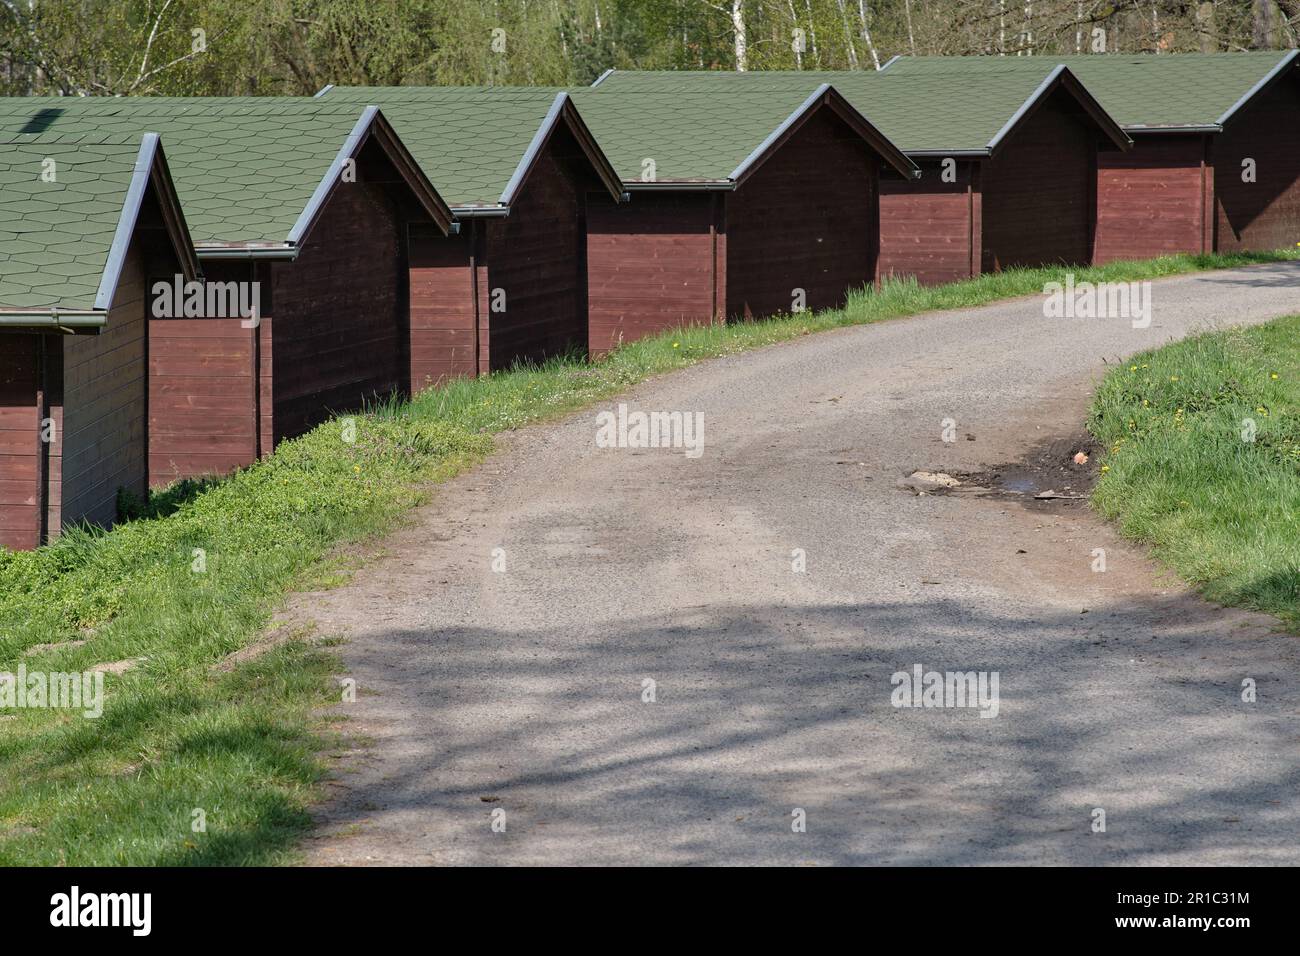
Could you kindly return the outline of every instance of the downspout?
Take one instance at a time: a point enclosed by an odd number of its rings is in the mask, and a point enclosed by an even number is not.
[[[481,356],[480,325],[481,317],[479,297],[478,266],[478,232],[477,219],[470,219],[471,226],[470,237],[470,251],[469,260],[471,272],[471,288],[473,308],[474,346],[473,365],[475,378],[481,374]]]
[[[262,437],[261,374],[262,355],[261,344],[261,308],[259,303],[258,323],[250,329],[251,339],[250,348],[252,360],[252,394],[253,462],[260,461],[263,456]],[[251,273],[251,281],[258,281],[258,263],[254,260],[249,262]]]
[[[1203,137],[1201,161],[1201,178],[1200,201],[1202,217],[1200,244],[1202,254],[1210,254],[1216,251],[1215,232],[1217,228],[1217,198],[1214,188],[1214,169],[1212,152],[1213,134],[1205,133]]]
[[[967,188],[968,210],[968,246],[967,257],[969,278],[977,278],[979,266],[976,261],[976,235],[974,190],[976,177],[976,171],[980,168],[978,163],[972,162],[969,167]]]
[[[718,310],[718,277],[717,218],[718,194],[715,192],[710,194],[710,221],[709,225],[711,245],[711,315],[710,324],[715,325],[719,323]]]
[[[48,368],[47,339],[45,335],[38,335],[37,362],[38,369],[36,398],[37,422],[37,477],[38,532],[37,545],[44,546],[49,541],[49,516],[50,504],[49,460],[50,442],[44,439],[45,421],[49,419]]]

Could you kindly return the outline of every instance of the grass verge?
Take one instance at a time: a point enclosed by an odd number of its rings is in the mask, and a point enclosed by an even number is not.
[[[1210,333],[1172,344],[1137,357],[1107,376],[1094,399],[1089,426],[1108,449],[1093,500],[1100,513],[1116,521],[1125,536],[1150,544],[1158,558],[1215,602],[1277,614],[1293,628],[1300,624],[1300,458],[1300,314],[1249,329]]]
[[[292,640],[241,666],[219,670],[213,666],[254,640],[285,592],[337,578],[340,548],[388,530],[425,497],[428,487],[474,464],[491,449],[491,434],[572,411],[658,373],[822,330],[1039,293],[1045,282],[1062,280],[1065,269],[1014,270],[933,289],[902,281],[852,296],[844,309],[723,326],[684,329],[628,345],[594,367],[572,359],[454,383],[350,419],[332,420],[229,479],[159,495],[135,518],[107,532],[73,530],[35,553],[0,552],[0,671],[81,672],[105,663],[132,661],[131,669],[108,675],[103,715],[94,720],[68,709],[0,709],[0,864],[148,865],[278,863],[288,859],[307,825],[330,729],[314,713],[337,696],[334,661],[324,649]],[[1282,254],[1176,257],[1073,271],[1079,281],[1131,281],[1296,257]],[[200,811],[207,830],[194,832]]]

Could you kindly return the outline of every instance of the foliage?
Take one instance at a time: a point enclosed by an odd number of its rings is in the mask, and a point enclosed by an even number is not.
[[[1049,54],[1093,51],[1094,30],[1103,31],[1107,52],[1173,52],[1295,47],[1300,0],[1035,0],[654,0],[77,0],[0,0],[0,92],[86,94],[311,94],[327,83],[388,85],[405,83],[543,85],[587,84],[607,68],[868,69],[896,54]],[[202,31],[204,49],[195,51],[196,30]]]

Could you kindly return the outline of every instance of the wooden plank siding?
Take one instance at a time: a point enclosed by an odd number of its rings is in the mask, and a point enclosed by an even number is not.
[[[594,194],[588,197],[589,349],[592,357],[600,357],[621,344],[674,327],[709,323],[718,317],[715,278],[717,263],[717,238],[721,228],[720,211],[726,203],[726,194],[714,192],[639,192],[628,204],[616,204],[606,195]]]
[[[1300,240],[1300,81],[1293,72],[1257,96],[1235,116],[1213,142],[1213,200],[1209,208],[1214,210],[1216,249],[1221,252],[1262,251],[1295,247]],[[1256,182],[1243,182],[1243,160],[1254,159]]]
[[[913,276],[923,285],[948,283],[1011,267],[1088,263],[1092,261],[1098,208],[1099,158],[1120,155],[1098,151],[1099,132],[1066,91],[1058,89],[1029,114],[989,158],[951,157],[952,182],[943,181],[944,157],[914,157],[923,174],[919,180],[909,182],[885,170],[881,172],[879,278]],[[1111,241],[1110,232],[1101,239]]]
[[[478,367],[478,338],[476,322],[474,262],[478,259],[474,251],[478,241],[477,220],[470,220],[463,224],[461,234],[444,237],[431,227],[413,228],[410,239],[410,378],[412,390],[416,392],[450,378],[476,375]]]
[[[923,174],[919,180],[909,182],[892,170],[882,171],[880,182],[880,236],[879,277],[914,276],[923,285],[942,284],[972,277],[979,273],[981,232],[975,220],[975,205],[979,195],[978,178],[979,162],[954,158],[952,165],[953,182],[943,181],[943,164],[941,160],[917,162]]]
[[[262,323],[258,331],[245,327],[239,318],[149,318],[150,350],[149,468],[151,487],[165,486],[181,478],[224,474],[255,461],[259,454],[257,401],[254,392],[253,371],[258,337],[270,343],[270,284],[263,282],[261,299]],[[259,268],[249,260],[205,264],[205,277],[212,282],[249,282],[270,277],[269,264]]]
[[[1180,253],[1198,253],[1212,248],[1212,232],[1208,236],[1204,185],[1207,137],[1195,134],[1139,134],[1134,136],[1134,146],[1128,153],[1108,152],[1099,153],[1097,179],[1097,216],[1093,255],[1097,265],[1117,260],[1140,259]]]
[[[2,333],[0,337],[0,546],[12,549],[29,549],[38,546],[40,538],[40,471],[43,464],[41,459],[39,391],[42,336],[34,334]]]
[[[257,419],[253,392],[254,330],[242,327],[239,319],[150,319],[150,485],[158,488],[180,478],[224,474],[250,463],[257,457]]]
[[[61,432],[61,526],[84,521],[107,527],[116,520],[119,488],[143,499],[147,491],[146,435],[148,387],[145,265],[139,243],[132,243],[103,332],[97,335],[73,336],[63,340],[63,396],[64,420]]]
[[[1058,89],[1015,129],[993,157],[985,162],[981,171],[983,225],[981,271],[1063,264],[1087,264],[1091,259],[1092,246],[1096,135],[1066,91]]]
[[[619,205],[592,198],[588,210],[589,351],[596,358],[621,344],[676,327],[789,312],[797,289],[803,289],[808,310],[841,306],[849,290],[874,283],[879,252],[880,215],[877,156],[830,108],[821,108],[770,154],[733,192],[662,188],[634,192],[630,203]]]
[[[878,242],[877,217],[877,158],[851,129],[830,109],[819,109],[739,187],[727,202],[727,248],[726,313],[729,318],[756,318],[791,311],[796,289],[803,289],[806,309],[817,310],[842,306],[849,290],[871,285],[875,279]]]
[[[414,392],[457,376],[472,376],[569,352],[586,353],[588,346],[587,194],[600,183],[568,126],[560,123],[537,154],[520,193],[505,217],[463,217],[460,235],[443,238],[430,229],[413,229],[409,265],[409,376]]]
[[[209,281],[259,281],[263,317],[257,329],[246,328],[239,318],[152,319],[150,375],[155,398],[150,410],[150,484],[157,487],[181,478],[225,474],[271,452],[280,441],[303,434],[335,413],[360,409],[368,402],[391,394],[408,395],[411,365],[407,289],[406,218],[387,188],[363,178],[338,185],[295,260],[256,263],[250,260],[207,262],[204,270]]]
[[[361,181],[339,185],[295,262],[273,265],[274,345],[270,395],[273,443],[301,435],[335,413],[359,409],[377,397],[409,392],[409,321],[405,293],[407,270],[404,236],[405,225],[395,203],[380,185]]]
[[[486,220],[487,303],[488,337],[480,337],[480,347],[486,344],[485,368],[490,371],[507,368],[519,361],[537,361],[576,349],[585,353],[587,343],[585,262],[586,256],[585,186],[564,170],[559,154],[568,128],[560,128],[529,174],[528,184],[506,218]]]

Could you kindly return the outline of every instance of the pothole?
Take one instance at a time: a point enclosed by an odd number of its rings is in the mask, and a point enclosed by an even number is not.
[[[981,497],[1004,497],[1037,504],[1056,503],[1070,504],[1088,499],[1099,475],[1098,443],[1085,429],[1070,436],[1048,440],[1033,447],[1023,460],[990,467],[977,472],[948,471],[917,469],[902,479],[899,486],[919,495],[943,495],[970,494]]]

